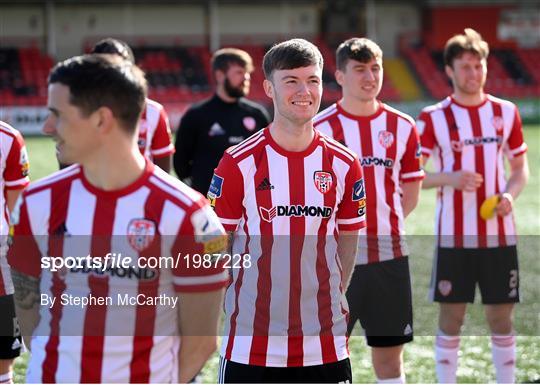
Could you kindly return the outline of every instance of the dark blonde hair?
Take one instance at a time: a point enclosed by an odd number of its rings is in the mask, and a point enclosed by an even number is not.
[[[479,56],[482,59],[487,59],[489,52],[489,46],[487,42],[483,40],[481,35],[475,30],[470,28],[466,28],[463,34],[459,34],[455,35],[447,41],[444,51],[444,64],[447,66],[452,67],[454,59],[461,57],[466,52],[472,53]]]

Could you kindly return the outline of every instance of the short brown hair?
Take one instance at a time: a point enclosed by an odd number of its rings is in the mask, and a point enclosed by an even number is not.
[[[216,51],[213,55],[211,59],[212,72],[213,71],[219,70],[223,72],[226,72],[231,64],[235,64],[245,68],[248,72],[252,72],[254,68],[252,59],[250,55],[245,51],[237,48],[224,48]]]
[[[305,39],[295,38],[280,43],[273,46],[265,55],[263,61],[263,68],[266,79],[270,80],[273,73],[276,70],[292,69],[316,65],[321,69],[323,68],[324,60],[318,48],[313,44]]]
[[[477,55],[482,59],[487,59],[489,52],[489,46],[487,42],[483,40],[481,35],[475,30],[470,28],[466,28],[463,34],[459,34],[455,35],[447,41],[444,51],[444,65],[452,67],[454,59],[461,57],[462,54],[466,52],[472,53]]]
[[[88,116],[99,108],[104,106],[110,108],[113,114],[123,128],[129,133],[135,133],[140,116],[144,108],[147,91],[147,84],[143,72],[134,64],[115,54],[92,54],[69,58],[59,63],[52,69],[48,79],[49,84],[59,83],[68,87],[70,91],[70,103],[79,108],[84,116]]]
[[[365,38],[350,38],[339,45],[336,51],[336,65],[337,69],[344,71],[349,60],[355,60],[362,63],[366,63],[373,59],[373,58],[382,60],[383,53],[380,47],[372,40]]]

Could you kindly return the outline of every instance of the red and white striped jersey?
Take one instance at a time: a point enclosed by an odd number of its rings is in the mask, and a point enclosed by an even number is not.
[[[477,106],[463,106],[450,97],[435,105],[427,107],[420,114],[417,124],[421,137],[423,156],[433,158],[434,172],[449,172],[464,170],[480,173],[483,177],[484,183],[474,192],[459,191],[448,185],[438,189],[435,229],[440,247],[472,248],[495,247],[515,244],[515,226],[513,214],[504,217],[496,216],[486,221],[480,217],[479,209],[483,201],[487,198],[505,191],[506,183],[504,163],[504,155],[510,159],[525,153],[528,148],[524,142],[520,116],[517,108],[513,103],[488,95],[485,101]]]
[[[6,201],[5,191],[22,189],[29,184],[28,171],[29,173],[29,164],[28,157],[22,135],[15,129],[6,123],[0,121],[0,296],[8,294],[13,294],[13,288],[10,271],[6,260],[7,246],[7,239],[9,231],[9,213]]]
[[[24,192],[12,216],[14,225],[13,243],[8,253],[8,259],[12,268],[24,274],[40,278],[41,298],[56,298],[55,305],[40,305],[40,321],[33,333],[32,350],[27,377],[29,383],[69,382],[74,383],[177,382],[177,356],[179,342],[177,324],[178,309],[171,304],[170,298],[177,298],[177,292],[213,291],[223,287],[229,282],[228,273],[219,266],[196,269],[186,265],[185,255],[207,252],[213,241],[224,238],[224,230],[204,197],[148,161],[144,173],[131,185],[117,191],[104,191],[90,184],[79,164],[69,167],[29,186]],[[70,266],[55,271],[42,265],[45,257],[102,256],[114,252],[121,260],[132,258],[126,267],[111,263],[104,269],[82,266]],[[111,303],[104,306],[93,304],[83,307],[70,300],[69,295],[75,298],[111,298]],[[128,305],[120,299],[138,298],[142,299],[164,297],[170,300],[146,305]],[[152,257],[173,257],[171,264],[158,266]]]
[[[221,355],[227,359],[240,363],[271,367],[308,366],[334,362],[348,357],[346,326],[348,309],[341,284],[342,275],[336,240],[339,231],[355,231],[365,226],[364,214],[365,196],[362,174],[358,159],[352,152],[333,140],[316,132],[313,142],[303,152],[289,152],[277,145],[267,128],[226,151],[215,171],[208,195],[225,230],[234,231],[233,254],[250,255],[251,268],[233,269],[233,282],[227,289],[225,303],[226,320]]]
[[[139,129],[138,146],[142,154],[146,156],[151,160],[173,154],[175,150],[171,140],[171,132],[168,117],[164,108],[160,103],[147,98],[146,101],[146,107],[142,114],[139,125]]]
[[[405,239],[404,220],[400,192],[400,184],[424,179],[424,172],[421,168],[420,159],[420,140],[412,118],[382,103],[372,116],[358,116],[348,113],[337,103],[319,113],[314,119],[316,129],[342,143],[359,156],[365,180],[367,203],[366,221],[368,226],[361,231],[356,264],[368,264],[398,258],[409,254]]]

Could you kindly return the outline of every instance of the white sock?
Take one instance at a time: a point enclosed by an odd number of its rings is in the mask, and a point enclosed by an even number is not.
[[[11,371],[8,372],[3,374],[0,374],[0,384],[9,384],[13,383],[13,372]]]
[[[492,354],[492,358],[496,373],[496,378],[498,383],[515,383],[516,351],[516,342],[514,334],[508,335],[491,335]]]
[[[405,384],[405,376],[403,373],[400,377],[383,379],[377,378],[377,383],[382,384]]]
[[[438,382],[441,383],[456,383],[456,376],[458,359],[458,355],[460,340],[460,336],[447,336],[441,330],[436,337],[435,346],[436,373]]]

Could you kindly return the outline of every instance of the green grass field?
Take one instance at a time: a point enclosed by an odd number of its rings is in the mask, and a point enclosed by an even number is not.
[[[522,302],[516,309],[515,323],[518,336],[518,347],[517,380],[523,383],[536,381],[540,379],[540,277],[540,263],[538,259],[540,227],[540,138],[540,126],[527,126],[525,130],[525,139],[530,147],[528,155],[531,172],[531,177],[528,185],[516,202],[516,219],[519,233],[521,234],[519,246]],[[411,263],[415,309],[415,340],[405,347],[405,369],[408,383],[435,383],[433,353],[434,333],[436,329],[437,319],[437,307],[427,301],[427,290],[430,278],[433,243],[432,235],[435,201],[434,190],[423,190],[420,202],[416,210],[407,220],[406,227],[410,235]],[[458,382],[471,383],[487,383],[495,381],[488,336],[484,325],[481,305],[470,306],[462,340],[458,378]],[[26,138],[31,164],[31,178],[35,180],[48,174],[57,169],[52,140],[45,138]],[[374,383],[375,379],[371,366],[370,353],[365,344],[363,336],[351,337],[350,344],[354,383]],[[214,383],[217,379],[218,357],[216,353],[203,369],[203,382]],[[23,356],[16,363],[16,382],[23,383],[27,357]]]

